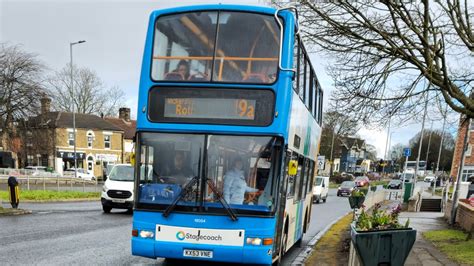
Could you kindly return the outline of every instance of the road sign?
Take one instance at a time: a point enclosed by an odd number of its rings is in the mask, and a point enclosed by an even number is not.
[[[318,156],[318,169],[320,170],[324,170],[325,166],[325,156]]]
[[[409,148],[404,148],[404,156],[408,157],[411,156],[411,149]]]

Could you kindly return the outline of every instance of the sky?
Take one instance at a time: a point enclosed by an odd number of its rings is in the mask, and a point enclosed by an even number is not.
[[[173,1],[165,0],[145,1],[77,0],[61,0],[51,1],[29,0],[0,0],[0,43],[21,44],[24,50],[37,54],[39,59],[48,67],[48,72],[58,70],[69,63],[69,43],[86,39],[86,43],[74,46],[74,64],[94,70],[107,86],[118,86],[126,93],[126,106],[131,108],[133,117],[136,113],[140,71],[149,15],[153,10],[183,5],[213,3],[256,4],[264,4],[263,0],[215,1],[207,1],[185,0]],[[385,152],[387,137],[387,128],[381,129],[374,129],[362,128],[357,135],[376,147],[378,157],[382,158]],[[316,72],[324,90],[324,109],[327,108],[333,88],[333,80],[327,73],[325,60],[312,55],[312,60]],[[392,126],[390,146],[400,143],[405,144],[421,129],[421,122],[413,121],[402,127]],[[436,120],[433,125],[433,129],[441,129],[442,121]],[[455,126],[449,131],[455,133]],[[431,121],[425,126],[429,129]]]

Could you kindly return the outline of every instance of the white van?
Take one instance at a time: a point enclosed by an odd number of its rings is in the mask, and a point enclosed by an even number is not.
[[[109,174],[107,179],[104,184],[101,197],[101,201],[104,213],[110,213],[112,208],[127,209],[131,212],[133,208],[134,188],[134,167],[129,164],[115,164]]]
[[[316,176],[313,187],[313,202],[319,203],[321,199],[324,202],[326,202],[328,196],[329,188],[329,177],[321,176]]]

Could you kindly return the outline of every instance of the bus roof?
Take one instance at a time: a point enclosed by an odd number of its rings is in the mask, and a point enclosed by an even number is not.
[[[178,13],[191,11],[206,10],[222,10],[243,11],[261,13],[273,15],[277,9],[271,7],[254,5],[256,6],[246,5],[224,4],[208,4],[206,5],[194,5],[174,7],[165,9],[156,10],[152,12],[152,16],[157,16],[161,14],[170,13]]]

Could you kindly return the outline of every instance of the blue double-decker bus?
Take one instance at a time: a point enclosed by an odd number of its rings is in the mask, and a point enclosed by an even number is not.
[[[294,10],[232,5],[203,5],[153,11],[150,18],[145,46],[140,85],[137,121],[134,207],[132,237],[132,254],[146,257],[260,264],[278,264],[285,253],[295,244],[299,244],[310,223],[312,200],[312,189],[321,132],[323,92],[298,33],[297,16]]]

